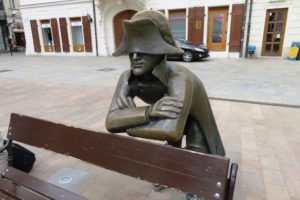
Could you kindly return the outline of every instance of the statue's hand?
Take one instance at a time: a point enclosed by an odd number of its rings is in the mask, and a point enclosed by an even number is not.
[[[131,108],[136,107],[136,106],[132,98],[128,96],[119,96],[117,99],[118,108],[120,109]]]
[[[183,104],[181,100],[180,100],[176,97],[172,97],[166,96],[157,101],[156,103],[148,108],[147,114],[149,118],[149,119],[154,118],[169,118],[173,119],[177,118],[177,116],[182,110]]]

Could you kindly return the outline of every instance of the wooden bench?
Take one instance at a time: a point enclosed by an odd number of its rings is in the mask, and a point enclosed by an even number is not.
[[[38,147],[47,149],[58,153],[65,154],[102,167],[111,170],[127,175],[154,183],[158,183],[187,193],[191,193],[209,199],[221,199],[230,200],[233,198],[236,176],[238,167],[237,164],[232,164],[229,170],[229,159],[224,157],[191,152],[186,150],[135,139],[135,138],[106,133],[97,132],[73,127],[34,118],[22,115],[12,114],[9,125],[8,138],[10,142],[15,141]],[[11,191],[25,196],[28,195],[28,190],[35,194],[53,199],[84,199],[72,193],[71,193],[12,168],[10,167],[3,171],[1,181],[11,185],[13,183],[23,186],[22,189]],[[1,182],[0,187],[0,196],[8,193],[5,187]]]

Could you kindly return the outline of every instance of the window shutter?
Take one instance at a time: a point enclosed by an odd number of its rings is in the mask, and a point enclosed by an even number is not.
[[[70,52],[70,48],[68,35],[67,24],[66,18],[59,18],[60,28],[61,32],[62,46],[63,52]]]
[[[203,36],[204,18],[204,7],[192,7],[194,8],[189,8],[188,25],[188,40],[193,43],[196,44],[200,45],[203,44]]]
[[[230,35],[229,50],[231,52],[240,52],[242,33],[243,33],[242,30],[244,15],[244,4],[233,4],[232,8],[231,25]]]
[[[90,21],[89,21],[87,16],[83,16],[82,18],[83,30],[84,34],[85,48],[86,52],[92,52],[92,48],[91,33]]]
[[[41,47],[39,37],[37,22],[36,20],[30,20],[31,27],[33,40],[34,47],[34,51],[37,52],[41,52]]]
[[[57,20],[56,18],[52,18],[51,21],[51,26],[53,38],[54,44],[54,48],[55,52],[61,52],[60,41],[59,36],[58,25]]]

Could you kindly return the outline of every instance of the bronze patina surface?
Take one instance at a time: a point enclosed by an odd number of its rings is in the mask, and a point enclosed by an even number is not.
[[[157,11],[141,11],[136,14],[129,20],[125,20],[123,24],[124,32],[124,38],[119,48],[113,55],[117,56],[125,54],[129,54],[132,69],[124,71],[119,80],[115,91],[106,121],[106,126],[107,130],[113,133],[126,132],[132,136],[160,140],[166,140],[171,146],[181,147],[182,136],[186,135],[187,148],[196,151],[220,155],[225,155],[224,149],[211,108],[205,89],[199,78],[187,69],[179,65],[167,63],[166,58],[167,54],[184,53],[176,44],[169,27],[168,21],[163,14]],[[139,98],[150,105],[142,107],[137,107],[134,102],[135,97]]]

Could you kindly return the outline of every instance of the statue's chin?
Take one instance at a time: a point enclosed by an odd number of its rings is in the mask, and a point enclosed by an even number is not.
[[[134,68],[136,69],[132,69],[132,71],[133,75],[138,76],[142,76],[144,74],[144,70],[140,68]]]

